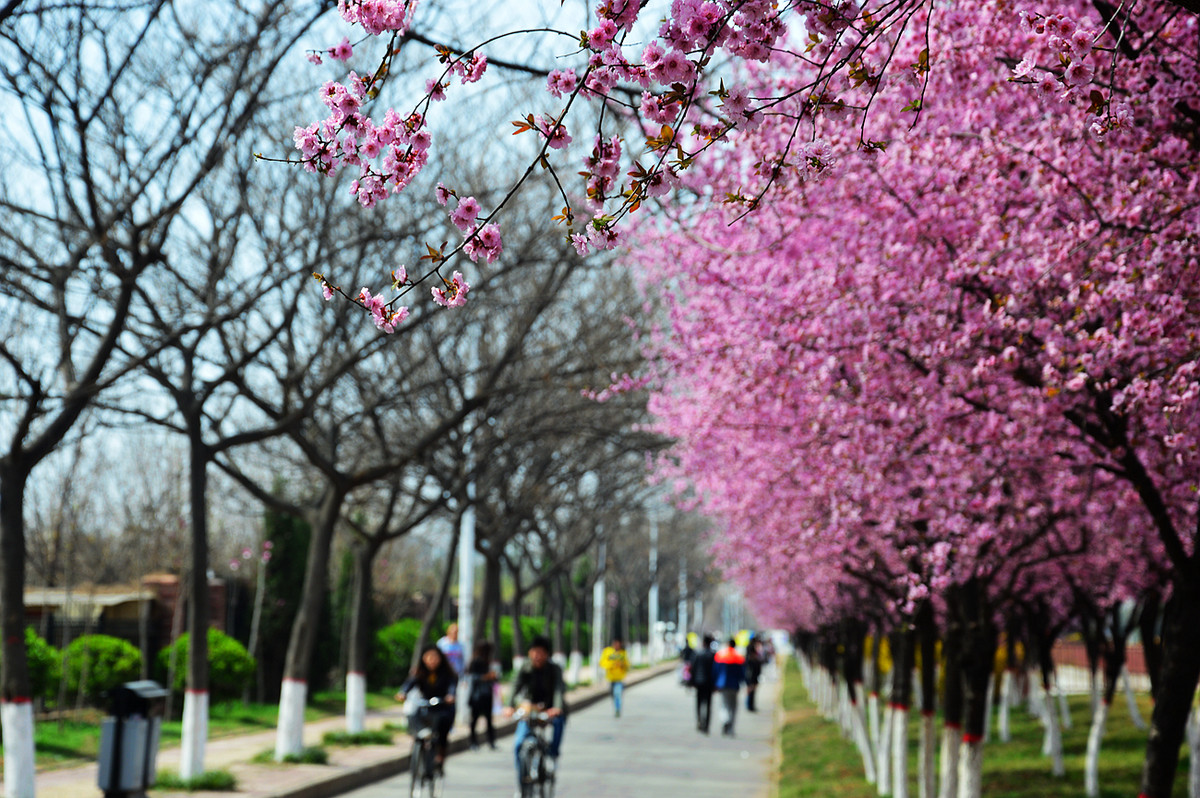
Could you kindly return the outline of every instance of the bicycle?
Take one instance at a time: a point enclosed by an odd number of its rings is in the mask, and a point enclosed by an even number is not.
[[[410,798],[441,798],[444,791],[444,769],[436,760],[437,752],[437,732],[431,717],[433,709],[443,702],[437,698],[429,699],[415,698],[409,700],[417,702],[409,717],[409,728],[414,740],[409,768],[411,777]]]
[[[555,786],[554,762],[549,753],[550,744],[546,737],[546,730],[551,727],[552,719],[545,711],[533,711],[522,707],[514,716],[518,720],[526,719],[529,725],[529,733],[522,742],[518,752],[520,786],[522,798],[553,798]]]

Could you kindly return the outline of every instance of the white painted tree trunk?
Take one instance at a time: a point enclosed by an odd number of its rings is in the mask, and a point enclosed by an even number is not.
[[[947,725],[943,727],[941,739],[938,798],[957,798],[958,785],[958,762],[960,749],[961,729],[956,726]]]
[[[892,774],[891,772],[892,792],[893,798],[908,798],[908,780],[907,776],[908,748],[908,717],[909,711],[906,707],[896,706],[893,712],[893,727],[891,743]]]
[[[364,674],[357,672],[348,672],[346,679],[346,720],[347,732],[351,734],[357,734],[365,731],[366,703],[366,680]]]
[[[1094,717],[1101,704],[1102,680],[1094,670],[1090,675],[1090,692],[1092,716]]]
[[[182,780],[196,779],[204,773],[205,748],[207,737],[209,696],[208,692],[188,689],[185,693],[182,723],[182,732],[179,775]]]
[[[868,784],[876,784],[875,753],[866,726],[862,705],[856,701],[851,704],[854,739],[863,761],[865,778]]]
[[[1058,684],[1057,676],[1056,674],[1054,684],[1054,692],[1056,696],[1059,710],[1061,726],[1062,729],[1068,729],[1072,728],[1072,721],[1067,698],[1065,693]]]
[[[567,679],[569,684],[574,685],[580,683],[581,675],[583,668],[583,653],[580,651],[572,651],[569,656],[567,671]]]
[[[1000,741],[1006,743],[1011,741],[1010,718],[1010,712],[1013,682],[1012,673],[1009,669],[1005,669],[1001,677],[998,728]]]
[[[880,738],[876,749],[877,761],[877,791],[880,796],[890,796],[892,791],[891,780],[891,741],[894,709],[890,704],[884,711],[881,725]]]
[[[959,759],[958,798],[982,798],[982,787],[983,741],[969,741],[964,740],[961,745]]]
[[[844,739],[853,739],[853,731],[852,708],[849,693],[849,686],[842,680],[837,680],[837,719]]]
[[[936,759],[938,743],[935,718],[933,712],[922,712],[921,716],[920,737],[920,754],[918,762],[919,798],[936,798],[937,792],[937,766]]]
[[[1028,671],[1027,677],[1030,688],[1027,695],[1027,706],[1029,714],[1038,718],[1044,718],[1046,702],[1048,695],[1044,689],[1042,683],[1039,673],[1032,671]]]
[[[1051,757],[1052,774],[1057,777],[1062,777],[1065,773],[1062,745],[1062,737],[1055,708],[1053,703],[1047,703],[1046,710],[1043,718],[1045,729],[1043,748],[1043,755]]]
[[[1123,667],[1122,672],[1122,678],[1123,690],[1125,695],[1130,716],[1135,726],[1138,730],[1143,731],[1147,729],[1147,723],[1142,715],[1133,689],[1131,683],[1130,675],[1127,667]]]
[[[305,681],[285,678],[282,682],[278,718],[277,735],[274,760],[281,761],[289,755],[299,755],[303,749],[304,712],[307,686]]]
[[[31,700],[0,702],[0,720],[4,743],[4,798],[32,798],[35,794],[35,772],[34,719]]]
[[[1054,706],[1053,701],[1052,695],[1046,705],[1046,712],[1039,718],[1044,730],[1043,743],[1041,752],[1043,756],[1052,756],[1052,744],[1051,725],[1056,726],[1057,711]]]
[[[1189,750],[1189,798],[1200,798],[1200,707],[1196,707],[1190,715],[1187,727],[1187,738]]]
[[[869,737],[873,751],[878,747],[880,737],[880,717],[879,696],[877,692],[871,692],[867,700],[867,711],[868,731]]]
[[[1085,792],[1088,798],[1096,798],[1099,794],[1098,774],[1101,744],[1109,708],[1107,702],[1101,701],[1094,714],[1088,738],[1085,765]]]

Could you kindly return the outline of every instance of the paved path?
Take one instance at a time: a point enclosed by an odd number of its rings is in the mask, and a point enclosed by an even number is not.
[[[624,798],[652,795],[676,794],[684,779],[712,778],[729,787],[736,783],[736,790],[711,795],[767,795],[754,790],[769,776],[769,769],[754,762],[770,763],[770,714],[742,715],[738,740],[698,736],[691,723],[691,695],[676,683],[672,662],[635,670],[628,677],[626,718],[613,719],[605,687],[582,686],[567,695],[573,710],[564,751],[564,766],[569,759],[576,774],[562,776],[560,796],[600,795],[600,789],[620,784]],[[397,783],[392,777],[406,769],[411,739],[400,733],[391,745],[329,747],[329,765],[301,765],[251,762],[255,754],[274,748],[275,730],[212,740],[206,746],[205,765],[209,770],[226,769],[238,780],[235,792],[176,793],[154,790],[154,798],[330,798],[368,784],[391,781],[380,795],[396,798]],[[466,729],[457,726],[451,735],[450,782],[448,797],[512,793],[496,787],[511,784],[511,721],[498,720],[500,752],[466,753]],[[37,798],[98,798],[95,764],[37,774]],[[318,745],[324,732],[344,729],[344,718],[335,717],[305,724],[305,744]],[[673,785],[673,789],[642,793],[613,774],[632,772],[648,784]],[[399,720],[401,707],[368,714],[368,729]],[[157,758],[158,769],[177,769],[180,749],[167,748]],[[773,690],[763,696],[764,707],[773,707]],[[729,762],[739,767],[726,776]],[[710,793],[694,792],[700,798]]]
[[[695,730],[693,693],[680,686],[672,676],[661,676],[626,690],[623,717],[614,718],[611,702],[606,700],[571,713],[567,726],[558,775],[556,798],[586,798],[619,795],[623,798],[656,798],[685,795],[689,798],[767,798],[774,766],[774,725],[776,682],[760,684],[759,712],[751,714],[739,708],[736,738],[721,737],[719,715],[714,699],[713,735],[705,736]],[[516,784],[511,736],[498,741],[498,750],[467,751],[448,758],[445,798],[512,796]],[[408,774],[402,774],[344,794],[350,798],[395,798],[406,794]]]

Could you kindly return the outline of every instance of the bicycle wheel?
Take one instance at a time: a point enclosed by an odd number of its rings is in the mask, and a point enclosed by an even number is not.
[[[522,742],[519,759],[521,766],[520,772],[521,792],[522,798],[534,798],[538,793],[537,789],[540,766],[540,752],[535,738],[532,735]]]
[[[443,769],[439,768],[433,771],[429,783],[429,794],[430,798],[442,798],[444,794],[445,784],[445,777]]]
[[[410,760],[410,798],[423,798],[423,794],[425,774],[425,758],[423,750],[423,746],[418,743],[413,747]]]
[[[427,755],[425,767],[425,781],[427,786],[429,798],[441,798],[444,780],[444,765],[438,766],[436,759],[437,747],[430,743],[427,747]]]
[[[551,766],[543,768],[543,774],[541,798],[553,798],[555,792],[556,776],[557,775],[553,761],[547,756],[544,762]]]

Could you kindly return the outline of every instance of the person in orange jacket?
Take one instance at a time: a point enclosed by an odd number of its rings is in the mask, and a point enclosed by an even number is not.
[[[714,686],[721,696],[723,713],[723,735],[734,737],[734,724],[736,716],[739,691],[745,680],[745,659],[737,650],[735,640],[731,637],[728,641],[726,647],[717,652],[714,658]]]

